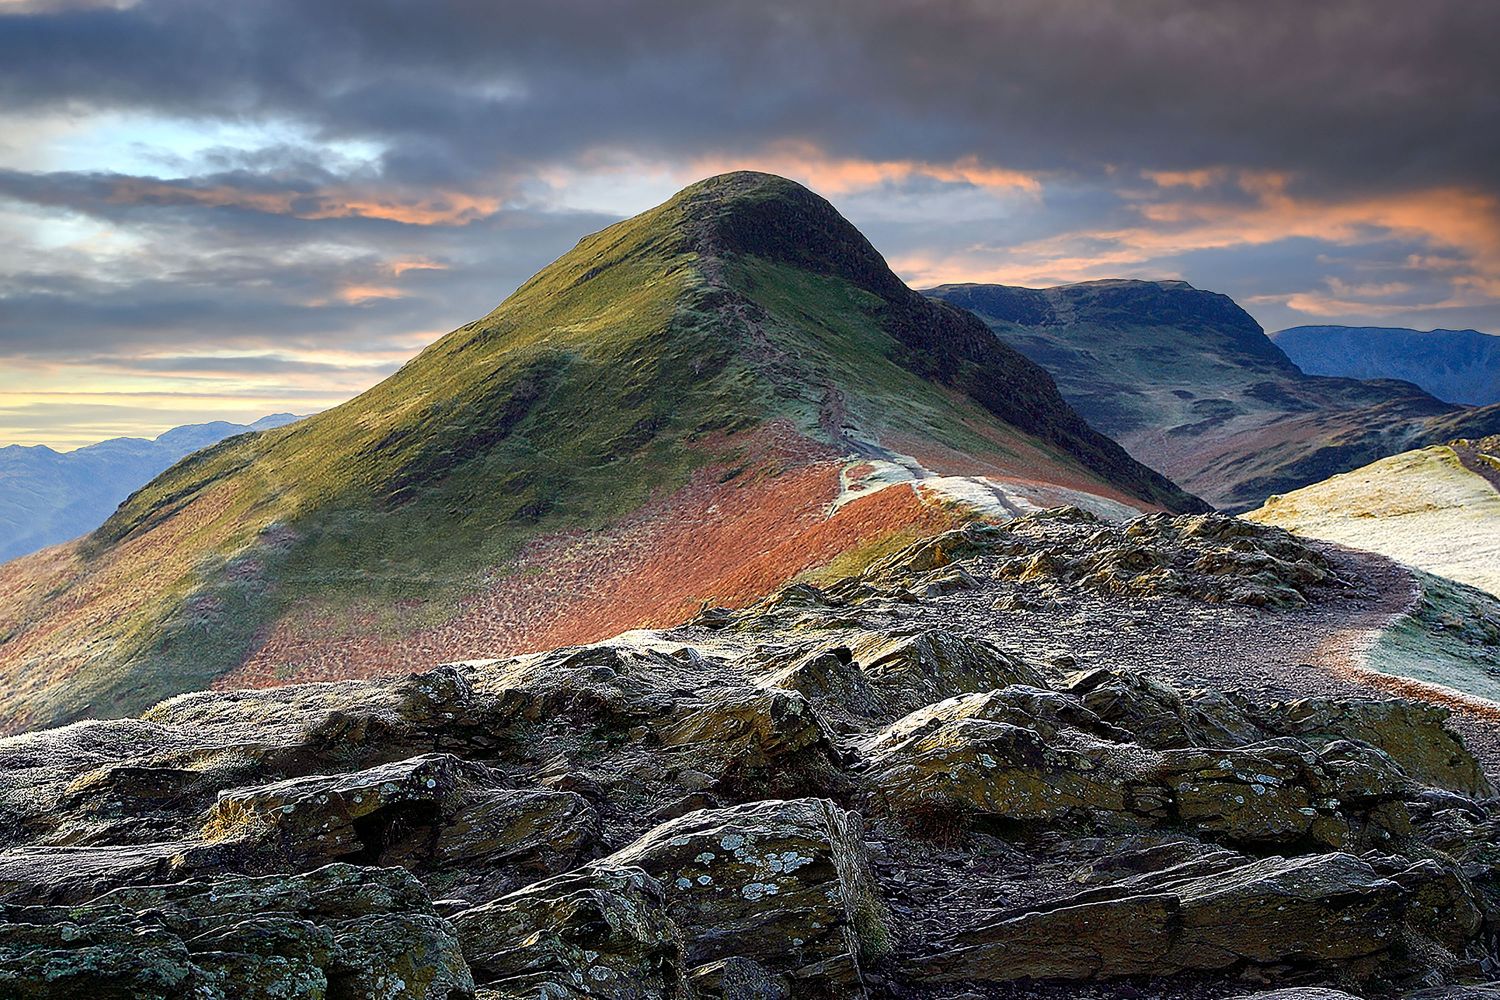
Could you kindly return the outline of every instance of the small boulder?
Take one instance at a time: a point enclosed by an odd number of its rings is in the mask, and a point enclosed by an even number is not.
[[[470,868],[487,884],[489,897],[516,886],[520,875],[546,875],[570,869],[594,854],[600,842],[598,822],[589,803],[578,793],[541,788],[513,789],[494,787],[495,779],[483,765],[462,761],[448,754],[431,754],[346,774],[308,776],[262,786],[223,791],[204,822],[204,835],[212,840],[256,842],[293,866],[312,867],[338,859],[371,864],[399,864],[427,873]],[[445,890],[464,880],[457,876],[443,878]]]
[[[156,920],[119,906],[0,906],[0,995],[13,1000],[73,1000],[80,997],[101,1000],[133,1000],[140,997],[188,998],[201,977],[183,941]]]
[[[1411,778],[1426,784],[1470,796],[1485,797],[1497,794],[1473,755],[1444,724],[1451,712],[1442,706],[1404,700],[1310,698],[1272,704],[1255,710],[1256,721],[1273,733],[1297,736],[1316,745],[1342,739],[1362,741],[1378,749],[1394,760]]]
[[[474,986],[452,926],[437,914],[424,887],[406,870],[365,868],[335,864],[304,875],[232,876],[167,885],[124,888],[107,893],[91,905],[112,912],[126,911],[158,924],[183,943],[193,965],[193,1000],[227,1000],[243,996],[330,997],[380,997],[384,1000],[444,1000],[471,994]]]
[[[986,640],[937,629],[926,629],[912,633],[900,634],[874,632],[861,635],[851,643],[852,654],[869,683],[890,711],[903,714],[954,696],[997,689],[1016,684],[1047,688],[1046,679],[1036,667]]]
[[[668,915],[664,890],[658,881],[639,868],[598,861],[579,870],[545,880],[485,904],[457,913],[452,920],[477,981],[502,996],[599,998],[603,1000],[691,1000],[680,931]]]
[[[1063,690],[1081,699],[1084,705],[1101,718],[1127,731],[1144,746],[1160,749],[1195,747],[1234,747],[1263,737],[1230,704],[1222,700],[1210,700],[1201,704],[1188,698],[1166,682],[1135,671],[1098,668],[1070,674]]]
[[[1217,970],[1247,964],[1318,963],[1360,975],[1372,974],[1382,958],[1400,962],[1422,923],[1407,923],[1413,895],[1439,877],[1417,866],[1396,873],[1411,884],[1384,875],[1368,861],[1343,852],[1296,858],[1271,857],[1255,861],[1217,856],[996,916],[993,921],[959,933],[917,967],[934,981],[1008,981],[1026,978],[1088,979]]]
[[[695,965],[745,957],[793,981],[795,997],[863,997],[860,958],[877,955],[887,949],[884,910],[874,895],[858,817],[823,799],[759,802],[728,808],[694,812],[660,826],[608,859],[615,864],[640,866],[661,882],[666,892],[669,911],[684,933],[688,960]]]
[[[858,717],[876,714],[880,709],[880,700],[873,691],[859,665],[854,662],[850,648],[819,646],[814,648],[794,647],[766,656],[749,657],[746,664],[764,687],[795,691],[807,698],[825,712],[840,716],[851,715]]]

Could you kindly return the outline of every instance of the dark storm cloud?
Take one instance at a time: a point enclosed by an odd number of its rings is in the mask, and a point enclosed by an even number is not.
[[[1008,0],[992,2],[862,0],[445,2],[377,0],[273,0],[220,4],[180,0],[0,0],[0,158],[0,273],[0,356],[13,366],[217,384],[220,395],[285,377],[289,394],[320,378],[356,380],[422,340],[479,316],[579,238],[697,174],[744,164],[781,170],[827,193],[911,281],[986,280],[1040,284],[1107,276],[1180,277],[1232,294],[1269,326],[1334,320],[1500,327],[1500,60],[1500,4],[1465,0]],[[0,392],[31,388],[7,377],[0,362]],[[108,148],[79,151],[100,134]]]
[[[115,107],[207,116],[283,116],[308,122],[325,137],[376,137],[392,143],[385,165],[391,177],[409,182],[456,183],[492,170],[498,163],[546,161],[613,144],[660,155],[748,149],[790,137],[816,141],[838,155],[886,159],[980,157],[1021,169],[1093,171],[1103,164],[1179,169],[1215,164],[1298,171],[1309,189],[1454,184],[1492,186],[1500,145],[1500,76],[1493,48],[1500,35],[1500,5],[1480,2],[1161,0],[1111,4],[1082,0],[1012,0],[1006,3],[912,2],[685,2],[411,3],[341,0],[206,4],[193,0],[151,0],[123,9],[67,9],[11,15],[0,22],[0,98],[12,109]]]

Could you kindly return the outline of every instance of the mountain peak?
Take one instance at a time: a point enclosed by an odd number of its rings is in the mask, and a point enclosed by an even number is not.
[[[1182,291],[1199,293],[1203,292],[1186,281],[1179,279],[1106,278],[1069,283],[1055,287],[1085,290],[1122,289],[1144,290],[1151,289],[1166,291]]]
[[[158,697],[214,682],[240,684],[349,674],[596,639],[640,624],[679,621],[703,602],[742,603],[858,548],[947,523],[954,508],[919,483],[964,479],[1005,511],[1090,502],[1104,512],[1203,506],[1093,430],[1065,403],[1049,375],[995,337],[972,315],[919,296],[896,277],[868,241],[831,204],[799,184],[767,173],[739,172],[701,180],[659,206],[586,237],[485,316],[448,334],[362,396],[287,427],[229,439],[175,467],[134,494],[82,547],[86,560],[37,569],[69,577],[0,588],[0,626],[7,620],[6,594],[60,594],[101,566],[122,578],[150,572],[163,586],[132,591],[102,638],[92,610],[50,602],[25,614],[50,625],[0,643],[0,681],[47,655],[60,685],[0,698],[0,725],[138,710]],[[361,660],[350,659],[344,629],[353,621],[392,620],[392,630]]]
[[[814,273],[839,277],[888,298],[906,289],[876,249],[832,204],[801,184],[778,175],[754,171],[736,171],[707,178],[685,188],[664,207],[678,206],[695,250],[710,257],[745,255],[785,264]]]

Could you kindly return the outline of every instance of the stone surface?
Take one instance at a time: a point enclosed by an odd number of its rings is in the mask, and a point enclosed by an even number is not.
[[[1402,700],[1359,700],[1301,699],[1262,707],[1254,713],[1258,721],[1269,730],[1318,742],[1340,739],[1363,741],[1391,756],[1410,776],[1427,784],[1468,795],[1491,796],[1496,792],[1472,755],[1444,725],[1450,713],[1445,707]]]
[[[918,964],[924,974],[938,980],[1012,980],[1031,977],[1076,979],[1220,969],[1243,963],[1360,963],[1404,946],[1403,931],[1415,932],[1404,918],[1415,909],[1407,897],[1412,887],[1382,875],[1369,862],[1343,852],[1300,858],[1272,857],[1258,861],[1218,859],[1180,871],[1157,872],[1102,889],[1060,899],[1046,907],[1001,916],[993,922],[956,935],[943,950]],[[1412,868],[1398,874],[1424,887],[1435,875]]]
[[[3,995],[29,998],[158,997],[185,1000],[236,1000],[243,997],[285,998],[289,1000],[370,997],[386,1000],[447,1000],[470,993],[474,986],[452,926],[435,913],[422,886],[406,871],[333,865],[305,875],[225,878],[114,890],[85,907],[6,907],[0,930],[0,984],[15,991]]]
[[[683,929],[689,961],[696,965],[734,957],[749,958],[795,982],[796,996],[861,996],[861,957],[877,957],[889,947],[882,909],[872,885],[858,817],[822,799],[763,802],[693,813],[663,825],[609,859],[617,864],[637,865],[652,874],[666,889],[669,912]]]
[[[482,884],[466,894],[490,896],[528,877],[562,872],[599,852],[598,821],[586,799],[574,792],[496,787],[496,777],[485,767],[445,754],[432,754],[341,775],[314,775],[272,784],[223,791],[206,817],[202,831],[208,840],[252,843],[291,868],[305,868],[340,859],[380,865],[400,864],[430,874],[449,893],[467,881]]]
[[[574,996],[618,1000],[691,1000],[680,930],[668,915],[665,894],[659,882],[640,869],[601,861],[574,872],[537,882],[519,891],[454,915],[453,922],[478,982],[504,995],[531,997]]]
[[[939,629],[925,629],[908,634],[869,633],[857,637],[851,644],[851,652],[888,711],[900,714],[961,694],[984,692],[1016,684],[1046,687],[1041,671],[1017,655],[1002,650],[992,642]]]

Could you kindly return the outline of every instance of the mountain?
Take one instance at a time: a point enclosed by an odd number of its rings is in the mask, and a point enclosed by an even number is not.
[[[90,538],[0,568],[0,720],[12,727],[137,711],[177,691],[371,674],[599,638],[639,625],[678,622],[705,601],[742,605],[797,575],[847,569],[980,510],[1011,514],[1070,502],[1119,518],[1145,509],[1205,507],[1093,430],[1063,400],[1050,377],[961,310],[926,299],[900,283],[870,244],[824,200],[794,183],[765,174],[733,173],[695,184],[660,206],[593,235],[523,285],[490,314],[443,337],[385,381],[350,402],[284,428],[229,440],[186,459],[136,493]]]
[[[1109,280],[1038,289],[976,284],[946,285],[927,291],[930,296],[977,313],[999,338],[1048,370],[1069,402],[1090,424],[1122,443],[1133,456],[1222,509],[1239,512],[1259,506],[1269,494],[1286,492],[1410,448],[1500,432],[1500,405],[1475,409],[1441,401],[1409,382],[1324,377],[1305,374],[1232,299],[1177,281]]]
[[[1475,441],[1462,440],[1402,453],[1284,495],[1271,496],[1263,507],[1245,516],[1258,522],[1284,527],[1298,534],[1384,554],[1427,572],[1477,587],[1500,597],[1500,435]]]
[[[1483,406],[1500,403],[1500,336],[1469,330],[1444,330],[1421,331],[1399,328],[1324,326],[1298,326],[1270,334],[1273,341],[1306,373],[1367,379],[1399,379],[1415,383],[1434,396],[1455,403]]]
[[[100,526],[129,495],[188,454],[232,436],[279,427],[301,418],[291,414],[273,414],[248,425],[220,421],[176,427],[152,439],[120,437],[61,454],[46,446],[0,448],[0,562],[83,535]]]

